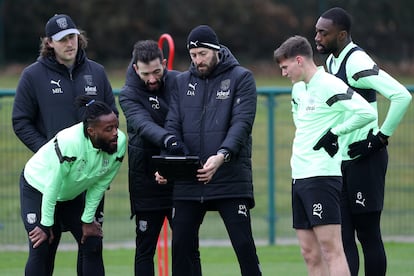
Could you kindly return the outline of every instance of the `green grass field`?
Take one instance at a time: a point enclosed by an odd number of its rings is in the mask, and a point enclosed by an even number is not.
[[[306,268],[297,245],[278,245],[276,246],[260,246],[256,249],[260,259],[263,275],[290,275],[294,276],[299,275],[306,275]],[[201,247],[201,254],[203,275],[232,276],[240,275],[237,260],[231,247]],[[412,255],[414,251],[414,244],[400,243],[386,243],[386,247],[388,258],[388,276],[405,276],[414,275],[414,264],[412,261]],[[104,250],[104,259],[107,276],[128,275],[133,275],[133,259],[134,253],[132,249]],[[28,254],[24,252],[13,251],[11,252],[0,252],[0,276],[6,276],[23,275],[25,262]],[[76,252],[72,251],[59,251],[57,255],[54,275],[58,276],[75,275],[76,271]],[[363,275],[363,268],[361,268],[360,275]]]

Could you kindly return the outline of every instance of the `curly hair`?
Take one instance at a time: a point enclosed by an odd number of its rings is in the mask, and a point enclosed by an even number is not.
[[[98,100],[86,95],[80,95],[75,100],[75,105],[80,109],[82,120],[84,124],[84,133],[85,137],[88,137],[87,129],[89,126],[94,124],[100,120],[100,116],[109,114],[113,113],[113,111],[108,104],[102,101]]]

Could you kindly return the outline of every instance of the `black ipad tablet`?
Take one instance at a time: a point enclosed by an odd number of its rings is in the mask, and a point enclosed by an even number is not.
[[[202,167],[200,160],[198,156],[152,156],[152,160],[160,175],[161,175],[168,180],[176,180],[180,181],[191,180],[196,180],[197,169]]]

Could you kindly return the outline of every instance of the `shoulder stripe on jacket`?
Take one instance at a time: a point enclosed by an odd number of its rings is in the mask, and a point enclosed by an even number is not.
[[[326,102],[326,103],[328,106],[332,106],[335,103],[339,101],[346,100],[347,100],[351,99],[354,92],[351,88],[348,88],[346,94],[337,94],[329,98]]]
[[[370,69],[361,71],[353,75],[352,78],[356,81],[357,81],[361,78],[371,76],[380,74],[379,73],[379,68],[375,63],[372,69]]]
[[[61,164],[62,163],[66,161],[69,162],[74,162],[76,159],[76,157],[73,157],[63,156],[59,147],[58,143],[57,138],[54,139],[55,149],[56,153]]]

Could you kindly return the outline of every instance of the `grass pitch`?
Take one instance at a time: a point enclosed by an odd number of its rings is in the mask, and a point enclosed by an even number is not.
[[[299,245],[276,245],[274,246],[258,246],[257,251],[261,264],[263,275],[290,275],[294,276],[307,274],[306,267],[300,253]],[[203,275],[208,276],[212,275],[221,276],[234,276],[241,275],[236,258],[232,248],[229,247],[204,246],[200,248],[201,254]],[[392,276],[405,276],[414,275],[414,264],[412,261],[412,252],[414,252],[414,243],[400,243],[388,242],[385,244],[388,258],[388,268],[387,275]],[[106,273],[107,276],[127,275],[133,275],[133,266],[134,250],[130,248],[116,249],[104,250],[104,258]],[[0,251],[0,276],[23,275],[27,256],[27,252],[21,251]],[[76,275],[76,251],[59,251],[57,255],[54,275],[59,276]],[[361,263],[360,275],[363,275],[363,263]],[[158,269],[156,266],[156,275],[158,275]],[[169,275],[171,275],[171,269],[169,269]]]

